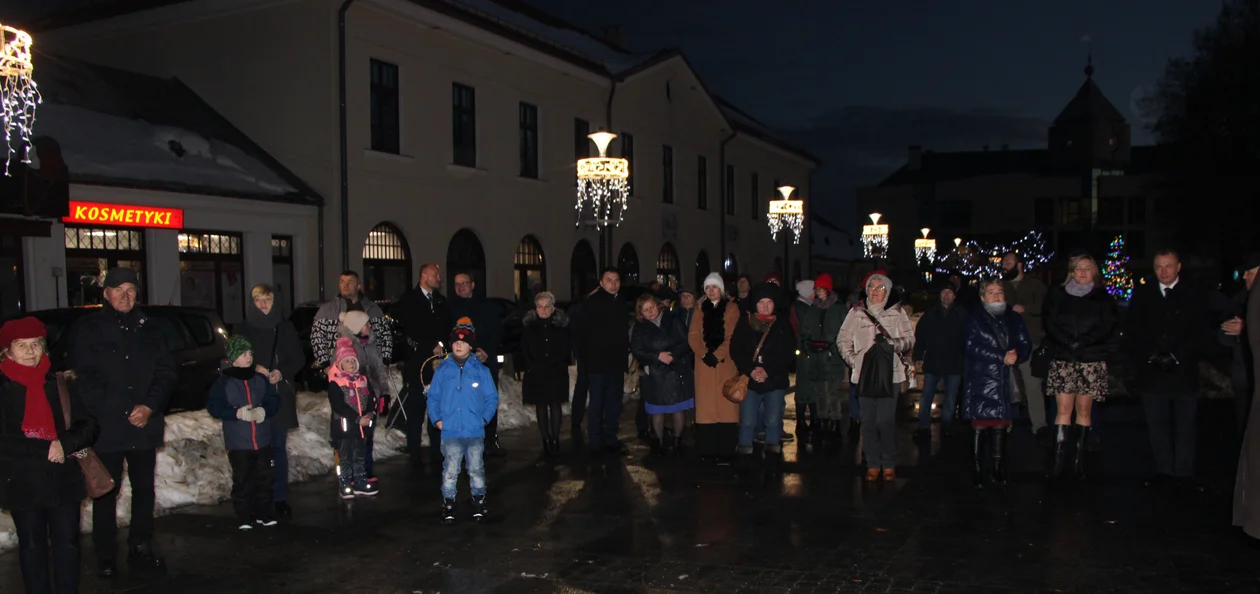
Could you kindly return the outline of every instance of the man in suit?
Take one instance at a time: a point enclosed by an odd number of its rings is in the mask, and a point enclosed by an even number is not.
[[[436,291],[441,285],[441,272],[436,264],[429,263],[421,266],[419,283],[407,291],[391,309],[391,316],[401,324],[404,333],[413,346],[411,354],[403,367],[404,387],[408,395],[405,406],[407,445],[414,461],[420,461],[421,434],[427,407],[427,398],[422,387],[432,380],[434,364],[424,365],[431,357],[443,357],[447,345],[443,344],[454,324],[445,297]],[[440,431],[429,422],[427,429],[430,439],[429,453],[432,469],[441,469]]]

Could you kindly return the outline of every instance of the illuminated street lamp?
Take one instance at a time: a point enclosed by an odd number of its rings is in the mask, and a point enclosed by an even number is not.
[[[936,253],[936,240],[927,238],[930,232],[930,228],[924,228],[920,230],[923,236],[922,238],[916,239],[914,243],[916,258],[917,262],[926,259],[930,262],[934,260]]]
[[[794,243],[799,245],[803,227],[803,201],[789,199],[795,187],[786,185],[776,188],[782,196],[782,200],[773,200],[769,202],[769,211],[767,217],[768,224],[772,235],[772,240],[777,240],[777,235],[780,230],[791,230],[794,235]]]
[[[607,226],[618,227],[628,206],[629,186],[629,163],[627,159],[608,157],[606,153],[609,144],[617,134],[601,131],[587,135],[599,148],[599,156],[580,159],[577,163],[577,201],[575,207],[577,218],[576,224],[589,223],[601,230]]]
[[[879,213],[871,213],[869,216],[872,222],[863,226],[862,231],[861,240],[864,252],[864,257],[871,258],[881,258],[886,255],[888,247],[888,242],[889,226],[886,224],[879,224],[879,220],[882,215]]]
[[[33,39],[27,32],[0,23],[0,92],[0,117],[3,121],[4,135],[8,149],[5,155],[5,176],[9,174],[10,159],[19,149],[14,147],[14,135],[20,139],[20,161],[29,164],[29,148],[34,126],[36,109],[41,100],[33,75],[32,49]]]

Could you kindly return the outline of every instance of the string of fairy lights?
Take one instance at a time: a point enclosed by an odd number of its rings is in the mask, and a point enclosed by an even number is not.
[[[8,151],[4,157],[4,174],[9,175],[10,160],[15,153],[22,163],[30,163],[29,149],[34,127],[36,109],[42,100],[33,76],[32,48],[33,38],[26,32],[0,24],[0,118]]]
[[[996,276],[1001,273],[1001,261],[1004,254],[1012,251],[1020,256],[1025,264],[1025,271],[1031,272],[1050,263],[1054,256],[1054,251],[1049,249],[1041,233],[1037,231],[1031,231],[1020,239],[1010,243],[983,244],[976,241],[964,241],[955,238],[955,249],[941,255],[934,263],[935,271],[941,274],[956,272],[969,277],[978,278]]]

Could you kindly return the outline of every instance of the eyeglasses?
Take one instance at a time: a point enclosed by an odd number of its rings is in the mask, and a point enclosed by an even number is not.
[[[878,292],[882,292],[887,291],[887,287],[880,285],[882,286],[870,287],[867,289],[868,293]]]
[[[466,282],[456,282],[455,285],[458,286],[469,286],[473,284],[473,281],[468,281]]]

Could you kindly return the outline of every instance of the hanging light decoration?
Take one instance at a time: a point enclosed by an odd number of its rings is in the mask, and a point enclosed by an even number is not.
[[[777,240],[777,233],[782,229],[790,229],[794,234],[794,244],[799,245],[803,227],[803,201],[789,199],[796,187],[784,185],[777,189],[782,196],[782,200],[773,200],[769,202],[769,212],[767,218],[773,240]]]
[[[923,237],[915,240],[914,246],[915,248],[916,260],[922,262],[925,258],[929,262],[934,261],[936,253],[936,240],[927,238],[930,232],[930,228],[922,228],[921,231]]]
[[[599,156],[581,159],[577,163],[577,201],[575,207],[577,218],[576,225],[584,223],[592,224],[598,229],[608,226],[617,227],[622,221],[628,207],[629,185],[629,163],[627,159],[608,157],[606,153],[609,144],[617,134],[601,131],[587,135],[599,148]]]
[[[34,126],[36,109],[41,99],[33,75],[32,49],[33,41],[31,36],[23,30],[0,24],[0,82],[3,124],[7,148],[5,159],[5,176],[9,175],[9,164],[13,154],[17,152],[22,163],[29,163],[29,148]],[[14,146],[15,135],[20,140],[18,148]]]
[[[887,251],[888,245],[888,236],[889,226],[886,224],[879,224],[879,220],[882,215],[879,213],[870,213],[871,224],[864,225],[862,231],[861,240],[864,250],[864,257],[871,258],[884,257]]]

